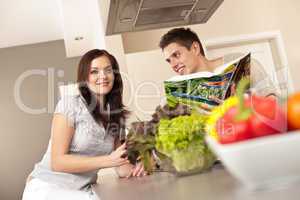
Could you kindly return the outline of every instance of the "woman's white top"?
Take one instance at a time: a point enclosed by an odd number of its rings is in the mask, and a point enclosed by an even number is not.
[[[78,95],[63,95],[57,105],[54,113],[64,115],[68,120],[71,126],[73,126],[75,130],[69,149],[69,154],[85,156],[99,156],[108,154],[112,152],[114,143],[114,139],[113,136],[107,134],[103,126],[96,123],[92,116],[89,112],[85,104],[85,101],[81,95],[77,94]],[[40,162],[36,164],[34,169],[31,174],[31,176],[48,182],[57,184],[64,188],[77,189],[84,189],[97,181],[97,170],[85,173],[68,173],[52,171],[50,166],[51,158],[51,139],[50,141],[47,150]],[[59,134],[64,134],[63,132]]]

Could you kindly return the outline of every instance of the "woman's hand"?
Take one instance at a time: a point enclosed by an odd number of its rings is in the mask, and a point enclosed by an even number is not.
[[[109,158],[110,163],[111,161],[111,166],[114,167],[120,166],[126,164],[130,163],[129,162],[127,158],[122,158],[122,156],[126,154],[126,145],[125,143],[120,146],[108,156]]]

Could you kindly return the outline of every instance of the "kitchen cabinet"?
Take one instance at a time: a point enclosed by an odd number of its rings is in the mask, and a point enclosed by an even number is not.
[[[94,0],[85,1],[83,0],[59,0],[62,24],[62,28],[66,51],[66,57],[73,57],[80,56],[88,51],[95,48],[103,49],[107,48],[105,33],[105,24],[100,11],[102,5],[102,1]]]

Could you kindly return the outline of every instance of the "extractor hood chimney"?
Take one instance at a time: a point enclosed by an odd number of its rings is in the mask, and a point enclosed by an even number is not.
[[[125,32],[146,30],[177,26],[182,26],[194,24],[205,23],[212,15],[224,0],[110,0],[109,12],[106,29],[106,34],[109,35]]]

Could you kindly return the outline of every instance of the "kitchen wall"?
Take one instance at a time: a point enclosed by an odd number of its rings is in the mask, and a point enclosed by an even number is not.
[[[63,40],[23,46],[0,49],[0,64],[1,68],[0,79],[0,88],[1,94],[0,103],[1,107],[0,124],[0,164],[0,200],[17,200],[21,199],[26,177],[31,170],[36,162],[40,160],[47,146],[50,133],[50,126],[54,107],[57,100],[57,84],[66,83],[76,79],[77,64],[79,60],[78,58],[72,58],[66,59]],[[40,111],[40,114],[30,114],[42,108],[46,108]]]
[[[207,39],[219,37],[246,34],[250,34],[259,32],[263,32],[275,30],[280,30],[282,34],[283,40],[289,63],[289,65],[295,89],[300,91],[300,79],[296,78],[300,71],[300,59],[298,54],[300,43],[300,39],[299,35],[300,31],[300,26],[296,25],[297,21],[300,17],[300,1],[296,0],[288,0],[284,1],[276,0],[225,0],[218,10],[214,14],[206,24],[188,26],[196,31],[201,39]],[[125,53],[132,53],[157,49],[159,40],[162,35],[167,32],[170,28],[162,29],[123,34],[123,42]],[[147,74],[143,74],[144,78],[149,78]],[[131,69],[129,65],[127,69]],[[146,62],[152,62],[150,60]]]

